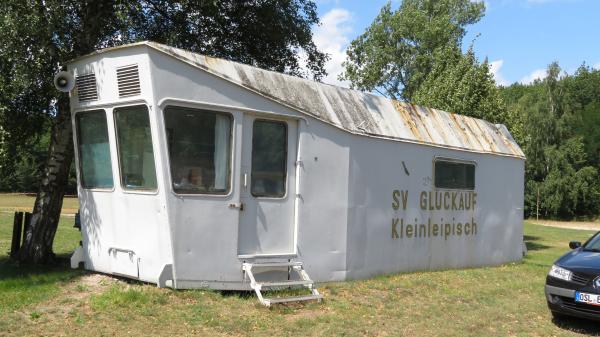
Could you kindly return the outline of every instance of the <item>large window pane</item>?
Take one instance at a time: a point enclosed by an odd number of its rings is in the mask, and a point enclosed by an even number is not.
[[[287,155],[287,129],[285,124],[280,122],[256,120],[253,126],[251,187],[252,195],[262,197],[283,197],[285,194],[286,183]]]
[[[77,113],[76,117],[80,176],[82,187],[87,188],[113,188],[113,181],[110,152],[107,127],[106,115],[104,110],[94,110],[96,111],[83,112]]]
[[[197,193],[210,194],[225,194],[229,191],[231,146],[231,119],[228,115],[209,111],[177,107],[166,107],[165,112],[165,120],[168,142],[171,172],[174,191],[178,193],[193,194]]]
[[[475,163],[465,163],[442,160],[435,160],[435,188],[458,189],[474,190],[475,181]]]
[[[147,106],[140,106],[117,108],[114,111],[121,178],[121,184],[125,189],[144,190],[156,190],[157,186],[155,168],[155,163],[149,121],[149,116]]]

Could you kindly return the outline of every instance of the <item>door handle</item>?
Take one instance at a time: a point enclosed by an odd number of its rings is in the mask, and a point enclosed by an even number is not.
[[[236,208],[240,210],[238,211],[243,211],[244,209],[244,203],[233,203],[229,204],[230,209],[231,208]]]

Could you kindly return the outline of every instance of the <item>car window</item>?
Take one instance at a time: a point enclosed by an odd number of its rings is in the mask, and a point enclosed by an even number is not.
[[[600,250],[600,232],[595,235],[584,245],[584,249],[589,250]]]

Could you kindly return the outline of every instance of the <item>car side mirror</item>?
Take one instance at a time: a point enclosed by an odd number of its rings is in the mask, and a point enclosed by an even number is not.
[[[582,244],[581,243],[581,242],[576,241],[572,241],[569,243],[569,247],[572,249],[575,249],[580,248]]]

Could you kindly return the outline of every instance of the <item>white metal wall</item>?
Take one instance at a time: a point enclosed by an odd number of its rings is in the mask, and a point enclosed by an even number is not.
[[[520,260],[522,252],[523,187],[524,161],[520,159],[450,150],[415,144],[397,143],[374,139],[353,139],[351,147],[351,165],[348,247],[348,272],[350,278],[363,278],[376,274],[431,269],[441,269],[493,265]],[[429,201],[429,191],[435,199],[435,192],[462,192],[458,190],[435,189],[434,184],[434,174],[433,161],[436,156],[476,162],[475,183],[476,203],[474,208],[458,210],[421,209],[421,193],[425,192]],[[458,235],[455,227],[454,235],[434,236],[430,232],[428,237],[393,237],[392,226],[394,219],[402,219],[404,223],[415,224],[428,224],[429,219],[434,223],[462,223],[476,221],[477,235]],[[392,207],[394,190],[408,191],[407,206],[405,211],[401,201],[398,211]],[[401,230],[398,222],[397,233]]]
[[[265,116],[283,115],[298,120],[300,154],[298,210],[298,259],[304,262],[310,276],[319,281],[341,280],[402,271],[492,265],[520,259],[522,236],[523,170],[524,161],[516,158],[479,154],[354,135],[288,108],[155,50],[140,46],[117,50],[77,61],[69,68],[80,71],[88,67],[94,68],[101,87],[99,104],[111,107],[118,103],[114,67],[134,62],[140,64],[142,96],[135,98],[140,102],[147,102],[151,110],[151,124],[157,168],[158,194],[152,195],[125,192],[120,188],[111,110],[107,109],[115,191],[97,192],[79,189],[82,211],[83,232],[87,268],[111,273],[111,262],[106,252],[110,246],[121,245],[140,253],[140,279],[155,282],[164,264],[173,264],[176,288],[203,287],[236,289],[241,287],[241,261],[238,257],[238,230],[240,211],[228,205],[239,202],[242,126],[244,113]],[[231,192],[224,196],[180,196],[172,192],[168,160],[168,151],[162,110],[169,105],[173,105],[227,112],[233,117],[232,169]],[[433,191],[433,159],[437,156],[476,161],[477,206],[470,212],[421,210],[419,206],[419,193]],[[430,218],[476,219],[478,235],[468,237],[392,239],[391,225],[394,218],[426,220]],[[409,190],[407,210],[393,210],[392,205],[393,190]],[[93,108],[71,100],[75,109]]]
[[[114,249],[134,251],[135,255],[131,258],[138,264],[139,280],[157,282],[157,278],[165,264],[171,263],[172,259],[165,195],[165,183],[162,177],[161,155],[157,150],[158,139],[156,111],[152,104],[153,99],[148,57],[145,46],[118,50],[106,55],[94,56],[76,61],[67,68],[76,75],[95,72],[98,90],[98,100],[90,102],[79,102],[76,96],[71,96],[71,105],[73,113],[73,130],[76,131],[75,118],[77,113],[89,110],[104,109],[106,113],[114,187],[112,190],[91,190],[81,188],[76,133],[74,131],[74,141],[76,153],[75,163],[78,177],[78,193],[82,226],[82,237],[86,268],[107,273],[118,273],[130,267],[122,265],[128,258],[124,252],[115,253]],[[121,186],[120,181],[113,114],[113,107],[143,104],[148,106],[156,163],[158,191],[154,192],[125,191]],[[116,67],[138,63],[141,88],[141,95],[119,100],[116,75]],[[134,271],[128,271],[127,276],[134,277]],[[108,252],[113,249],[112,254]]]
[[[329,155],[336,149],[340,149],[339,138],[345,136],[343,132],[311,119],[307,122],[301,114],[161,53],[151,52],[156,94],[156,104],[160,109],[170,105],[187,106],[231,113],[234,119],[232,191],[228,196],[205,196],[181,197],[168,190],[167,197],[173,241],[175,275],[178,287],[199,287],[208,286],[224,288],[239,288],[239,283],[242,279],[241,262],[237,255],[238,240],[239,210],[227,206],[231,203],[237,203],[240,199],[239,193],[241,181],[240,163],[243,113],[249,113],[268,118],[282,115],[298,119],[302,146],[311,153],[310,158],[302,156],[301,179],[311,178],[312,183],[306,184],[301,181],[298,241],[298,252],[311,274],[324,279],[343,279],[345,266],[345,248],[346,198],[347,184],[348,150],[342,150],[334,156]],[[325,169],[330,173],[319,177],[312,175],[316,166]],[[162,151],[167,152],[165,133],[161,129]],[[166,165],[164,181],[170,181]],[[327,138],[321,133],[331,133]]]

